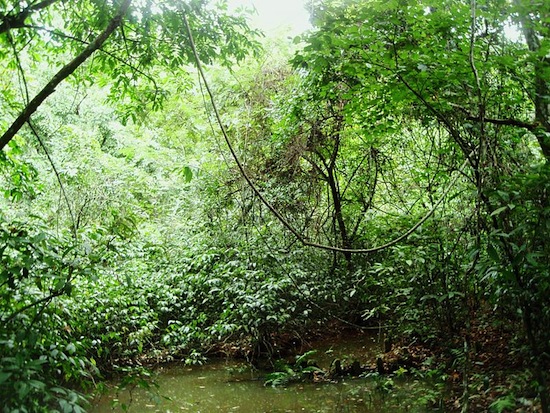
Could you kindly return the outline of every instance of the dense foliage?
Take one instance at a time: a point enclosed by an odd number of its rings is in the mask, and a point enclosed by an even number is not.
[[[473,411],[478,385],[473,374],[477,331],[495,328],[512,338],[508,350],[524,361],[525,383],[504,398],[509,408],[529,396],[547,413],[550,342],[550,205],[549,200],[550,108],[550,6],[542,2],[471,1],[313,1],[312,30],[290,44],[280,39],[266,39],[261,49],[257,32],[249,28],[244,17],[229,15],[223,1],[215,7],[204,1],[131,2],[103,1],[64,2],[56,1],[0,2],[1,122],[0,180],[4,196],[0,203],[0,394],[3,412],[84,411],[87,402],[81,393],[91,390],[100,378],[150,362],[180,359],[200,363],[211,351],[240,355],[253,362],[278,353],[285,337],[297,337],[334,319],[359,326],[387,325],[389,337],[407,337],[436,347],[444,343],[456,369],[464,376],[460,409]],[[197,56],[205,65],[215,102],[209,102],[192,66]],[[247,177],[243,176],[231,158],[216,125],[215,108],[221,113],[221,124]],[[187,28],[195,38],[195,56]]]

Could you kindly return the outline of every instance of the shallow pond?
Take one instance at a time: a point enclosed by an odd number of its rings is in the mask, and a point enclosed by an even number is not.
[[[91,413],[113,412],[113,405],[118,405],[118,411],[122,411],[121,406],[126,405],[129,412],[137,413],[152,412],[200,412],[204,413],[225,412],[255,413],[268,412],[312,412],[321,413],[354,412],[359,413],[429,411],[420,406],[419,399],[431,391],[428,385],[411,379],[382,377],[362,379],[348,379],[332,383],[301,383],[276,388],[265,386],[261,377],[263,373],[252,370],[245,364],[232,360],[214,360],[203,366],[189,367],[175,364],[157,369],[153,375],[158,387],[148,390],[136,387],[132,390],[114,391],[97,399]],[[328,343],[316,343],[319,350],[319,364],[323,367],[336,357],[344,359],[348,356],[365,362],[378,352],[376,339],[361,337],[333,346]]]

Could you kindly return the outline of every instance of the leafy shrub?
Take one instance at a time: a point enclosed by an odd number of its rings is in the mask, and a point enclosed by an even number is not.
[[[70,313],[63,307],[61,297],[72,292],[73,273],[80,270],[75,262],[75,257],[70,255],[72,248],[69,239],[54,236],[38,223],[34,224],[13,221],[0,223],[0,259],[2,266],[0,277],[0,355],[0,398],[3,402],[3,412],[36,412],[45,411],[80,412],[84,397],[67,386],[77,385],[96,372],[94,365],[85,355],[85,346],[72,334]]]

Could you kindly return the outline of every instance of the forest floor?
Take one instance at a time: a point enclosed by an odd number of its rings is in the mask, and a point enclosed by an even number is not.
[[[382,358],[389,372],[402,366],[412,370],[425,371],[435,364],[441,366],[446,381],[445,412],[463,412],[464,401],[468,400],[468,412],[510,412],[542,412],[536,393],[531,386],[534,380],[526,360],[521,351],[513,349],[521,348],[510,329],[482,324],[473,324],[469,331],[463,330],[450,339],[425,343],[418,341],[409,345],[399,344],[392,346],[391,350],[383,354]],[[465,337],[469,337],[467,347],[465,343]],[[434,360],[429,364],[425,363],[429,360]],[[470,348],[467,353],[464,348]]]
[[[391,344],[384,340],[382,334],[374,329],[366,330],[355,329],[334,323],[319,331],[313,331],[299,340],[288,335],[282,335],[274,340],[281,354],[292,355],[301,354],[310,349],[322,349],[332,342],[336,348],[347,342],[356,343],[364,339],[366,344],[365,349],[368,353],[367,359],[361,360],[362,366],[357,373],[378,372],[390,375],[402,368],[413,375],[430,377],[429,370],[438,371],[439,379],[445,380],[444,412],[463,412],[464,401],[468,400],[468,412],[541,412],[540,403],[532,385],[534,379],[529,367],[524,343],[518,342],[517,333],[512,326],[495,326],[485,322],[475,322],[467,329],[457,332],[446,339],[424,341],[420,338],[408,337]],[[346,373],[354,375],[351,364],[353,359],[349,357]],[[464,340],[468,337],[468,350],[466,356]],[[374,350],[372,344],[373,338],[379,341]],[[327,372],[326,378],[334,377],[332,372]]]

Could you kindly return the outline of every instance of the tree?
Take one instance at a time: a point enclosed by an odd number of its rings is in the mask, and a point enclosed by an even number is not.
[[[210,62],[214,59],[223,60],[228,64],[233,57],[240,61],[255,44],[248,36],[254,34],[248,27],[243,18],[219,14],[206,1],[178,2],[150,2],[135,4],[128,0],[123,2],[88,2],[72,3],[67,7],[63,2],[51,1],[24,3],[15,2],[10,10],[5,3],[0,33],[4,47],[11,52],[5,54],[5,59],[10,59],[18,72],[19,81],[22,86],[23,109],[0,138],[0,150],[8,143],[58,85],[72,74],[97,51],[101,51],[88,67],[84,80],[90,82],[94,80],[94,72],[108,74],[114,81],[110,95],[111,99],[120,99],[128,95],[139,103],[126,116],[136,120],[141,106],[157,108],[166,92],[160,89],[154,77],[153,67],[177,69],[194,57],[189,47],[183,19],[185,14],[197,36],[199,55],[205,61]],[[53,55],[60,57],[59,51],[76,53],[75,57],[61,68],[31,99],[28,81],[28,68],[23,65],[23,56],[29,56],[32,61],[44,53],[53,65]],[[148,87],[135,88],[140,84],[140,79],[149,83]],[[218,44],[226,44],[222,49]]]
[[[467,178],[461,185],[474,193],[473,202],[465,201],[474,223],[471,249],[473,259],[464,275],[467,285],[487,280],[487,273],[498,285],[506,285],[507,298],[519,311],[530,349],[544,411],[548,410],[544,370],[540,363],[547,338],[540,334],[546,316],[548,272],[539,270],[547,264],[541,241],[546,235],[532,233],[532,222],[547,223],[547,209],[544,195],[527,190],[537,184],[544,187],[548,156],[548,7],[534,8],[531,3],[445,1],[437,3],[403,1],[385,2],[318,2],[313,19],[318,29],[303,38],[306,47],[293,60],[295,67],[302,71],[307,80],[313,106],[330,109],[326,102],[339,102],[346,127],[353,125],[365,131],[367,136],[378,136],[378,144],[391,141],[394,147],[409,125],[429,139],[421,139],[409,150],[419,154],[434,136],[441,136],[445,142],[437,165],[445,166],[449,174],[458,169]],[[423,204],[432,195],[443,197],[441,190],[431,194],[440,171],[425,168],[426,192],[417,199]],[[521,22],[525,41],[513,41],[509,36],[510,21]],[[337,141],[333,134],[324,134],[320,139],[326,147]],[[495,273],[485,264],[487,257],[498,263],[500,270]],[[475,277],[471,270],[476,268],[481,270]],[[486,288],[493,291],[493,286],[481,283]],[[475,302],[465,298],[464,305]],[[430,137],[429,130],[439,131]],[[462,291],[468,297],[471,289]]]

